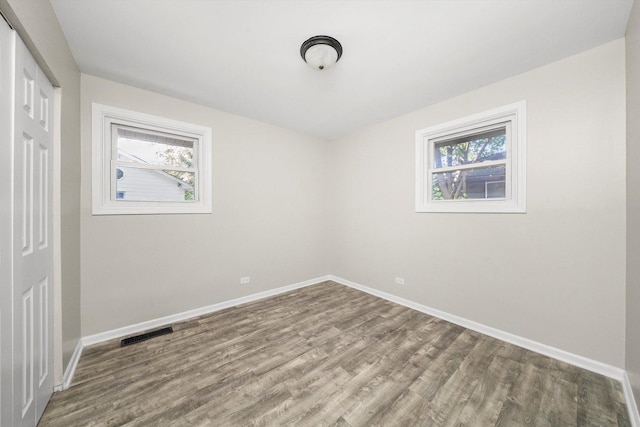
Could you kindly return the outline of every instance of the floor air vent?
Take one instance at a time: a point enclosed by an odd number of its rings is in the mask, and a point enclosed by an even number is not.
[[[173,332],[172,327],[166,327],[164,328],[144,333],[139,335],[126,338],[121,340],[121,347],[127,346],[153,338],[159,336],[168,334]]]

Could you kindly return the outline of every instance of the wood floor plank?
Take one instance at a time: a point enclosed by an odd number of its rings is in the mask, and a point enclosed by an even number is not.
[[[510,359],[508,350],[510,346],[506,346],[496,340],[486,337],[482,337],[473,353],[478,353],[478,359],[468,358],[461,364],[461,368],[451,377],[450,382],[467,390],[468,396],[458,400],[460,408],[451,414],[448,421],[444,425],[468,426],[485,425],[495,425],[508,393],[517,377],[517,363]]]
[[[505,401],[495,426],[512,426],[516,425],[525,426],[530,426],[534,424],[540,405],[542,397],[545,392],[544,387],[544,379],[545,371],[531,364],[523,364],[520,372],[518,376],[518,380],[514,385]]]
[[[630,426],[621,384],[616,381],[549,358],[333,282],[326,282],[175,323],[173,333],[120,349],[118,339],[89,347],[83,353],[71,388],[53,395],[39,425],[56,427],[83,426],[327,426],[555,426]]]

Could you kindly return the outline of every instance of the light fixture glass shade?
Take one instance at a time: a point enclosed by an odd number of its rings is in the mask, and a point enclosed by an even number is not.
[[[332,37],[323,35],[319,35],[310,38],[303,43],[300,50],[301,57],[314,69],[321,70],[326,69],[334,64],[341,58],[343,49],[340,43]]]
[[[314,68],[320,70],[325,69],[336,63],[338,58],[338,52],[331,46],[324,44],[318,44],[310,47],[305,54],[305,61]]]

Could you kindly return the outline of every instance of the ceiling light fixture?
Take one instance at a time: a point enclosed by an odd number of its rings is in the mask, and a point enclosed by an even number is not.
[[[319,35],[310,38],[301,45],[300,53],[304,61],[315,69],[322,70],[329,67],[337,62],[341,58],[343,50],[341,44],[335,39],[329,36]]]

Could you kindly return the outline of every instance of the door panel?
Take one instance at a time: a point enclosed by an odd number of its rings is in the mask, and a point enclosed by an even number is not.
[[[38,346],[40,353],[38,360],[38,388],[42,387],[49,377],[50,362],[48,356],[50,354],[49,347],[49,334],[51,327],[49,323],[49,305],[46,303],[50,300],[49,295],[49,282],[47,278],[43,279],[38,286],[40,306],[39,308],[40,318],[39,330],[40,332]]]
[[[16,33],[0,21],[0,183],[0,243],[0,426],[35,426],[53,392],[52,371],[52,295],[51,288],[52,254],[51,243],[52,141],[52,87]]]
[[[37,163],[38,176],[35,203],[37,204],[34,228],[34,249],[40,255],[36,262],[40,271],[37,278],[38,294],[37,318],[39,343],[36,347],[36,354],[39,365],[36,388],[36,421],[41,417],[53,392],[53,380],[52,375],[53,355],[52,351],[53,345],[53,294],[50,290],[51,279],[53,270],[53,254],[52,247],[49,243],[52,239],[52,193],[53,189],[52,166],[53,132],[50,119],[53,115],[53,88],[42,70],[38,66],[36,80],[35,108],[33,123],[38,130]]]
[[[14,372],[21,376],[18,380],[14,379],[14,415],[21,414],[19,425],[33,426],[42,414],[52,393],[51,360],[52,295],[49,288],[52,265],[51,238],[51,181],[50,177],[51,165],[52,134],[49,119],[52,115],[52,87],[22,42],[16,39],[16,92],[14,145],[14,214],[13,218],[14,242],[13,276],[14,290]]]
[[[21,401],[20,405],[23,418],[30,418],[29,414],[35,410],[34,399],[33,362],[34,357],[33,340],[33,331],[34,327],[33,323],[33,290],[31,286],[22,294],[22,305],[20,309],[22,316],[21,322],[22,328],[21,334],[22,348],[20,364],[22,368],[20,380],[21,392]]]
[[[33,252],[33,177],[34,173],[33,164],[33,138],[25,132],[22,136],[22,141],[21,146],[17,147],[17,160],[21,155],[22,161],[22,166],[16,168],[16,172],[22,175],[20,180],[16,182],[21,182],[20,193],[16,195],[22,200],[22,208],[20,212],[22,227],[22,255],[27,256]]]

